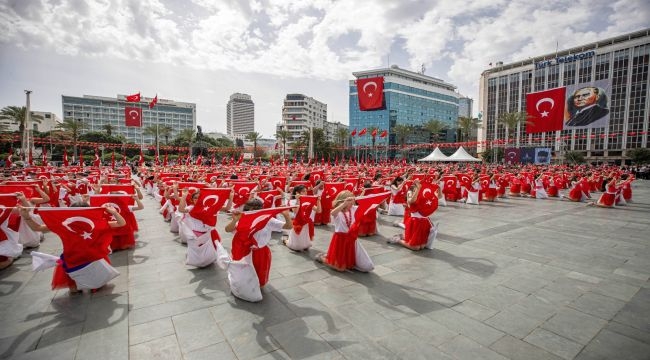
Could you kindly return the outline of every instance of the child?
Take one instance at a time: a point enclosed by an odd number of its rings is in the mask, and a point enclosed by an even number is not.
[[[293,221],[293,228],[289,231],[288,238],[282,242],[293,251],[303,251],[309,248],[313,239],[314,229],[314,219],[317,213],[321,213],[320,197],[307,196],[307,188],[303,185],[299,185],[294,188],[293,193],[294,198],[290,202],[290,206],[298,206],[293,212],[294,216]],[[302,196],[312,200],[310,205],[306,205],[301,199]]]
[[[427,247],[431,248],[432,243],[437,233],[437,227],[432,224],[429,217],[437,208],[436,185],[428,184],[422,185],[419,180],[416,180],[411,191],[407,194],[407,212],[409,216],[405,218],[405,232],[403,236],[397,235],[388,241],[390,243],[399,244],[411,250],[418,251]]]
[[[354,194],[350,191],[344,190],[336,197],[331,215],[335,230],[330,243],[327,254],[320,254],[316,257],[316,261],[320,262],[338,271],[343,271],[354,268],[356,264],[356,250],[355,248],[357,239],[356,230],[352,226],[356,209]]]

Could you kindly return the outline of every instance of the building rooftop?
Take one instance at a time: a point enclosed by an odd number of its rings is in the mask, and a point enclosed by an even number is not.
[[[451,91],[455,91],[457,87],[451,84],[444,81],[444,80],[426,75],[408,70],[402,69],[395,65],[393,65],[389,68],[382,68],[378,69],[361,71],[351,73],[357,78],[362,78],[367,77],[374,76],[380,73],[386,73],[410,78],[418,80],[431,85],[445,88]]]

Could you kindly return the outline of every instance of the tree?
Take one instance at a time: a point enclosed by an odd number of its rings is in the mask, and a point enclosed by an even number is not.
[[[194,141],[195,133],[194,129],[190,128],[186,128],[186,129],[181,130],[173,141],[172,144],[176,146],[190,146],[190,144]]]
[[[150,135],[154,137],[154,144],[156,147],[156,154],[160,155],[159,154],[159,147],[158,149],[159,144],[158,140],[159,136],[159,130],[158,126],[151,125],[143,129],[143,134],[146,135]]]
[[[502,148],[490,147],[492,148],[486,149],[482,154],[481,152],[481,157],[485,162],[489,162],[492,160],[496,162],[501,162],[504,157],[504,149]]]
[[[57,128],[61,129],[68,133],[68,135],[72,138],[73,144],[73,158],[76,162],[77,152],[77,142],[79,138],[81,131],[86,128],[85,123],[81,120],[75,120],[71,118],[65,118],[61,124],[57,125]]]
[[[276,139],[282,141],[283,147],[283,160],[285,159],[286,155],[286,144],[287,140],[291,137],[291,133],[289,131],[285,130],[278,130],[275,135]]]
[[[104,124],[102,127],[103,131],[104,130],[108,136],[112,136],[112,132],[117,128],[111,124]]]
[[[439,120],[433,119],[431,119],[423,125],[423,128],[431,133],[431,138],[433,142],[438,142],[440,134],[440,133],[448,128],[448,125],[443,122]]]
[[[255,132],[249,132],[246,136],[246,140],[254,142],[253,143],[254,147],[253,151],[254,157],[256,153],[257,155],[257,144],[258,140],[262,139],[262,137],[259,133]]]
[[[585,159],[584,160],[584,155],[582,152],[576,151],[570,151],[565,154],[565,160],[569,163],[577,164],[584,163]]]
[[[160,136],[164,137],[165,141],[165,145],[168,145],[168,140],[171,135],[173,131],[173,128],[167,125],[163,125],[165,126],[160,126],[158,130]]]
[[[626,156],[631,159],[634,164],[642,164],[649,163],[650,161],[650,149],[646,148],[635,148],[626,151]]]
[[[470,140],[470,136],[474,130],[480,126],[480,122],[478,118],[463,117],[459,117],[457,121],[457,125],[460,130],[462,141],[466,141]]]
[[[25,129],[26,115],[26,107],[11,106],[7,106],[0,110],[0,120],[8,120],[19,125],[19,133],[22,135]],[[41,123],[43,119],[42,115],[32,114],[31,113],[30,120],[37,123]],[[22,139],[21,141],[21,149],[23,148]]]
[[[398,146],[399,145],[402,150],[405,144],[406,140],[406,139],[411,132],[413,131],[413,127],[409,125],[399,124],[393,127],[393,132],[395,135],[395,140]],[[404,148],[403,152],[406,153],[406,151]]]
[[[342,155],[344,151],[349,137],[349,133],[348,129],[344,128],[338,128],[336,133],[337,145],[339,145],[342,150]]]
[[[510,135],[512,131],[516,130],[519,125],[522,124],[524,125],[528,123],[527,116],[526,112],[510,112],[501,114],[497,120],[498,124],[505,127],[506,136],[506,140],[510,139]]]

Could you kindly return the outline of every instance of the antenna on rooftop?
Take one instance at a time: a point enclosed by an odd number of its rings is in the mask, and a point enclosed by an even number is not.
[[[424,62],[421,66],[421,69],[420,73],[424,75],[425,73],[426,67],[425,69],[425,65]]]

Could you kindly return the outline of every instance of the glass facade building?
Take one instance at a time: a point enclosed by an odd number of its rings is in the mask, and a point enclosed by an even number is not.
[[[355,129],[359,131],[364,128],[368,129],[368,135],[360,137],[356,136],[352,138],[352,145],[371,145],[370,128],[377,128],[379,134],[384,130],[388,130],[388,136],[384,138],[376,137],[376,146],[395,145],[397,140],[393,130],[396,125],[409,125],[420,126],[432,119],[443,121],[451,128],[455,128],[458,116],[460,95],[456,91],[456,87],[441,80],[421,74],[401,69],[394,65],[390,68],[357,72],[352,74],[358,79],[380,77],[384,77],[384,107],[378,110],[368,111],[361,111],[359,107],[357,89],[354,79],[349,82],[349,127],[351,131]],[[407,143],[421,143],[429,141],[429,135],[421,131],[415,131],[411,136],[407,137]],[[447,131],[447,140],[452,141],[454,137],[454,131]]]
[[[611,83],[608,126],[596,128],[582,128],[526,135],[525,126],[519,126],[516,132],[515,145],[551,147],[560,159],[566,151],[577,151],[582,153],[588,161],[619,161],[625,159],[625,150],[641,147],[648,147],[648,121],[650,113],[649,89],[650,39],[650,28],[640,31],[511,64],[501,65],[483,72],[480,85],[479,109],[484,114],[482,131],[483,139],[488,141],[505,138],[505,129],[496,122],[499,116],[506,112],[526,112],[526,94],[564,86],[576,86],[604,80]]]
[[[160,99],[153,109],[149,109],[148,103],[153,99],[142,97],[140,103],[126,102],[124,95],[119,95],[115,98],[84,95],[83,97],[68,96],[62,95],[63,118],[81,121],[86,125],[81,134],[88,132],[105,132],[104,127],[107,123],[113,126],[112,135],[123,135],[128,142],[150,144],[155,142],[153,135],[143,135],[143,129],[150,126],[170,126],[172,130],[169,140],[173,139],[182,129],[196,129],[196,104]],[[124,110],[125,106],[142,107],[142,127],[125,127],[125,121]],[[165,139],[159,138],[161,145]]]

